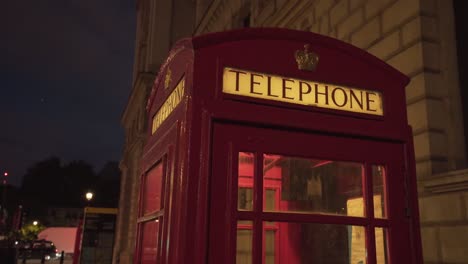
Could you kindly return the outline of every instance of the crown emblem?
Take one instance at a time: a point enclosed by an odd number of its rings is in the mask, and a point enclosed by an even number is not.
[[[168,67],[168,69],[165,76],[164,85],[165,89],[166,89],[170,86],[172,79],[171,77],[172,73],[170,69]]]
[[[295,54],[295,58],[297,63],[298,69],[302,70],[313,71],[314,71],[317,65],[319,60],[319,56],[315,53],[313,52],[309,52],[309,45],[307,44],[305,45],[304,46],[304,50],[296,50]]]

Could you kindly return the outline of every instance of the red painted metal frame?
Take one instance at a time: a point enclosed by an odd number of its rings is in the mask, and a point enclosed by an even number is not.
[[[153,167],[161,163],[163,164],[163,176],[161,206],[164,213],[162,216],[163,220],[159,227],[159,237],[170,237],[174,225],[170,222],[174,217],[172,213],[178,206],[173,206],[174,202],[174,172],[176,159],[175,154],[176,153],[175,146],[178,142],[178,134],[179,126],[177,122],[174,125],[170,127],[152,147],[149,152],[150,159],[146,160],[143,158],[142,163],[148,165],[143,167],[143,172],[141,176],[140,185],[139,205],[138,214],[139,219],[148,215],[152,215],[151,213],[146,215],[142,215],[143,205],[144,186],[146,175]],[[162,263],[169,263],[168,259],[170,256],[166,249],[166,245],[168,242],[165,238],[158,242],[158,260]],[[140,263],[141,231],[141,225],[145,222],[137,223],[137,235],[136,248],[134,258],[134,263]]]
[[[166,198],[165,191],[167,185],[165,181],[169,180],[168,174],[168,162],[171,152],[168,148],[167,152],[157,159],[153,167],[148,170],[148,173],[145,173],[141,176],[140,185],[139,205],[137,233],[138,241],[137,249],[139,250],[135,253],[135,259],[137,263],[141,263],[141,254],[142,225],[150,221],[152,221],[158,218],[163,218],[162,224],[158,226],[158,239],[163,236],[165,232],[165,228],[167,225],[164,220],[164,212],[161,216],[156,216],[156,213],[167,210],[165,202]],[[159,210],[149,212],[145,213],[144,210],[145,205],[144,202],[144,196],[146,195],[144,187],[147,181],[147,177],[149,172],[161,163],[162,169],[161,197],[161,204]],[[161,248],[165,248],[163,246],[165,241],[160,241],[163,243],[157,243],[157,254],[156,259],[163,259]],[[148,220],[139,220],[145,217],[152,217]]]
[[[374,227],[380,227],[391,228],[389,239],[391,263],[409,263],[406,258],[411,256],[409,240],[410,226],[403,207],[397,206],[405,204],[404,189],[400,188],[404,181],[400,165],[403,165],[404,155],[401,144],[393,142],[379,141],[361,139],[309,134],[291,131],[285,131],[252,127],[245,127],[222,124],[215,127],[214,148],[213,157],[219,157],[224,153],[230,161],[225,158],[215,159],[217,163],[213,167],[213,175],[222,175],[217,177],[212,177],[212,185],[227,187],[213,190],[213,196],[217,198],[212,201],[212,207],[217,208],[227,205],[225,210],[216,209],[211,212],[213,221],[231,222],[231,233],[235,233],[235,222],[238,220],[233,212],[237,209],[236,191],[237,167],[234,163],[238,151],[246,151],[246,147],[263,151],[257,153],[257,159],[263,153],[272,153],[293,156],[327,159],[337,159],[342,161],[359,162],[364,162],[367,176],[363,183],[365,198],[372,193],[372,180],[370,166],[374,164],[386,164],[391,198],[387,206],[387,219],[373,219],[373,199],[366,199],[366,217],[358,217],[302,213],[262,212],[262,208],[252,212],[242,211],[237,213],[240,219],[247,220],[254,220],[254,229],[261,230],[261,221],[300,222],[368,226],[368,235],[369,263],[373,263],[375,246],[375,240]],[[226,253],[235,242],[235,238],[230,237],[228,249],[222,250],[216,242],[222,240],[224,226],[212,227],[214,235],[211,239],[212,251],[218,254],[211,263],[228,258],[231,254]],[[254,197],[254,205],[261,206],[262,194]],[[261,193],[261,180],[256,180],[256,187],[257,193]],[[258,243],[257,247],[261,249],[261,239],[254,237],[254,241]],[[254,259],[261,262],[261,256],[254,253]],[[222,173],[226,167],[232,167],[223,174]],[[259,166],[256,170],[260,173],[263,169]],[[315,151],[308,148],[310,144],[314,147]],[[277,138],[282,138],[282,142],[276,142]],[[228,196],[222,194],[234,191]],[[308,140],[309,144],[300,144]],[[249,142],[246,138],[252,138]],[[222,164],[223,160],[227,164]]]
[[[79,264],[81,253],[82,238],[84,221],[84,213],[83,211],[83,216],[79,221],[76,232],[75,239],[74,250],[73,255],[73,259],[72,263],[75,264]]]
[[[232,176],[238,179],[237,190],[242,187],[246,187],[250,188],[254,191],[254,195],[257,194],[255,201],[258,202],[258,196],[261,195],[262,197],[262,205],[258,205],[254,202],[254,207],[252,211],[248,210],[242,211],[237,211],[235,217],[236,221],[241,220],[251,220],[255,212],[263,212],[265,205],[265,197],[266,195],[265,190],[275,190],[275,210],[279,209],[280,198],[279,192],[281,189],[281,182],[278,181],[278,179],[266,179],[262,177],[263,173],[259,175],[258,169],[253,171],[257,177],[252,176],[248,177],[242,176],[241,178],[239,172]],[[278,223],[272,226],[264,227],[260,227],[263,231],[262,236],[262,249],[265,245],[264,236],[264,230],[278,230]],[[244,229],[253,230],[253,224],[249,225],[243,224],[236,224],[237,229]],[[278,259],[279,255],[279,245],[278,240],[275,240],[275,259]],[[259,187],[254,185],[254,178],[258,185],[258,181],[262,181],[262,186],[263,190],[259,191]],[[261,263],[265,263],[265,258],[262,253],[259,257],[257,253],[254,254],[256,259],[262,258]],[[255,159],[254,160],[258,165],[257,155],[254,155]],[[237,201],[237,192],[235,192],[235,197],[233,201]],[[278,239],[278,233],[275,234],[275,239]],[[238,160],[236,163],[234,160],[233,164],[238,164]],[[265,180],[267,184],[264,183]],[[260,243],[260,240],[257,242]],[[235,168],[237,167],[233,166]],[[263,171],[263,165],[262,168]]]
[[[163,239],[167,241],[165,249],[167,256],[161,263],[219,263],[219,255],[230,256],[235,253],[235,208],[228,204],[219,204],[217,200],[236,201],[237,182],[227,181],[224,186],[214,185],[221,175],[231,175],[235,172],[237,157],[232,156],[238,146],[215,139],[221,135],[213,134],[214,127],[222,123],[233,127],[225,133],[236,133],[241,126],[255,127],[254,132],[264,127],[287,135],[289,130],[309,134],[311,138],[317,135],[333,135],[337,138],[353,138],[367,142],[386,142],[400,146],[402,163],[407,177],[401,184],[407,189],[411,214],[406,220],[402,219],[388,225],[408,232],[411,243],[411,256],[391,256],[391,263],[422,263],[414,163],[411,131],[407,124],[405,97],[405,87],[409,79],[385,63],[365,52],[341,41],[311,33],[282,29],[247,29],[206,35],[180,41],[175,45],[161,69],[153,87],[147,106],[149,125],[141,161],[141,174],[147,173],[164,151],[161,145],[171,145],[174,149],[171,173],[172,185],[169,197],[167,228],[168,232]],[[222,75],[224,66],[295,78],[380,91],[383,95],[385,114],[381,117],[301,106],[258,99],[238,97],[222,93]],[[185,98],[173,111],[154,134],[150,133],[152,118],[181,78],[185,78]],[[303,48],[304,44],[310,44],[310,49],[321,57],[316,72],[298,71],[293,52]],[[257,154],[257,162],[261,161],[254,137],[248,135],[241,144],[247,147],[238,151],[250,151]],[[391,222],[397,208],[406,206],[399,201],[389,199],[388,216]],[[388,240],[393,245],[392,252],[398,252],[398,242],[404,236],[391,231]],[[223,153],[222,158],[228,162],[221,172],[211,169],[220,158],[213,153]],[[218,210],[225,212],[223,216],[229,222],[221,222],[212,214]],[[281,220],[280,214],[262,213],[262,217],[274,220]],[[163,88],[167,71],[171,71],[171,81],[168,88]],[[352,223],[368,224],[367,220],[345,217]],[[229,230],[222,241],[216,240],[217,232],[223,232]],[[329,216],[326,221],[337,223],[343,221],[335,216]],[[254,252],[255,263],[261,263],[261,252]],[[255,174],[260,176],[263,164],[258,164]],[[402,192],[394,184],[389,193]],[[374,224],[385,225],[385,220],[375,219]],[[260,191],[263,184],[260,180],[255,185]],[[221,247],[220,252],[211,250],[214,245]],[[371,188],[371,179],[365,182],[366,188]],[[366,164],[367,171],[372,164],[370,159]],[[257,221],[254,228],[260,228],[261,222]],[[373,203],[372,199],[368,199],[368,207]],[[232,263],[231,258],[222,263]],[[256,201],[263,201],[260,194]],[[408,252],[402,246],[402,252]]]

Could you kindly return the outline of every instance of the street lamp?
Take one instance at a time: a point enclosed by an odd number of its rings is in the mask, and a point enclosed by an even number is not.
[[[36,226],[38,225],[38,221],[33,221],[33,225]]]
[[[88,191],[85,195],[85,197],[89,203],[92,199],[94,194],[92,192]]]

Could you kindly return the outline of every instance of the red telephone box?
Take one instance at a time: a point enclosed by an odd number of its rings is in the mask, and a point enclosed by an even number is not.
[[[280,29],[246,29],[200,36],[178,42],[169,55],[156,79],[147,106],[149,121],[147,140],[141,163],[142,168],[136,263],[259,263],[263,264],[336,263],[422,263],[411,129],[406,122],[405,89],[408,78],[375,57],[346,43],[312,33]]]

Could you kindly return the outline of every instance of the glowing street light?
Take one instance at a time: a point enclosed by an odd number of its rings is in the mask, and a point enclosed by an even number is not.
[[[87,202],[91,201],[94,195],[92,192],[88,191],[85,195],[85,198],[89,201]]]
[[[33,225],[36,226],[38,225],[38,221],[33,221]]]

